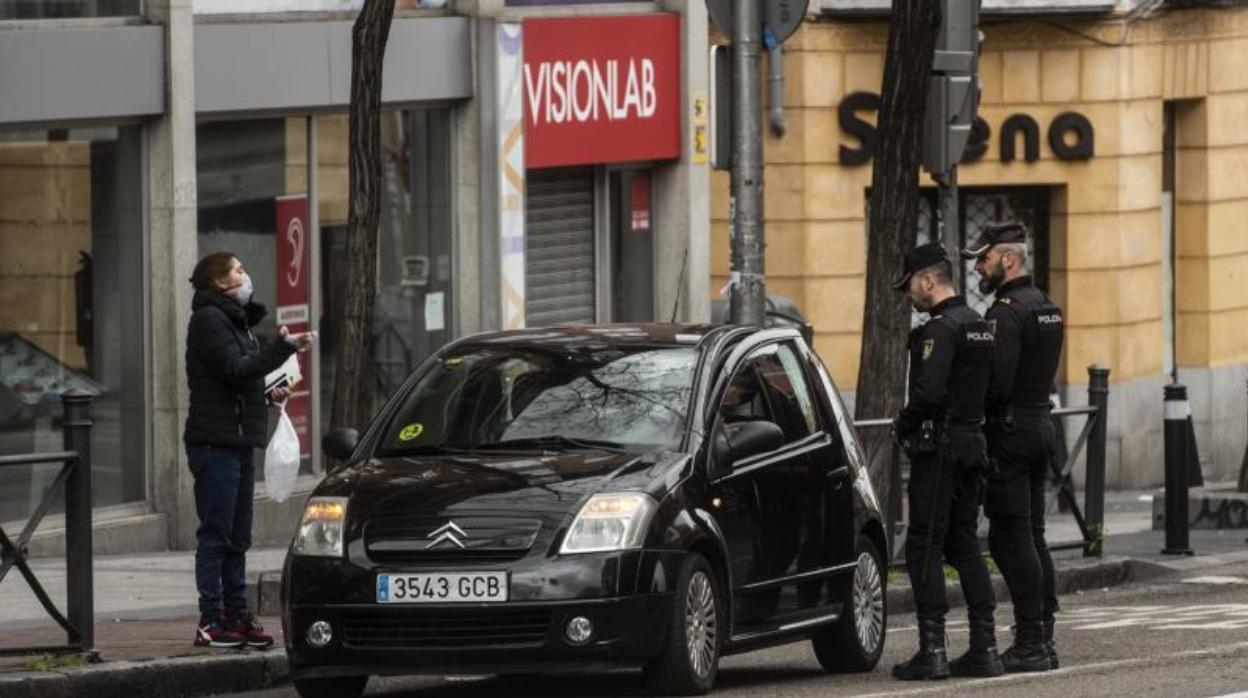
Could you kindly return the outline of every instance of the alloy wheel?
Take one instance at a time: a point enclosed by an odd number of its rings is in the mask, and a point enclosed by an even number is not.
[[[859,554],[853,582],[853,599],[856,630],[861,649],[869,655],[874,653],[878,647],[883,635],[884,612],[884,593],[880,571],[874,556],[867,552]]]
[[[690,664],[696,674],[701,677],[705,677],[711,672],[715,660],[717,628],[714,589],[709,577],[699,570],[690,577],[685,607],[685,633]]]

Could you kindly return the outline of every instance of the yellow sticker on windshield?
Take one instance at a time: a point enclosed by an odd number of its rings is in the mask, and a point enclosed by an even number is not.
[[[419,437],[423,433],[424,425],[417,423],[406,425],[399,433],[399,439],[404,442],[413,440]]]

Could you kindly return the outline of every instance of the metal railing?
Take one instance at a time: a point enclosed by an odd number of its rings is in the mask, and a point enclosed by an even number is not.
[[[90,416],[91,395],[83,391],[73,390],[62,395],[63,411],[63,451],[57,452],[0,456],[0,467],[17,467],[49,463],[62,463],[62,467],[17,537],[13,539],[0,527],[0,584],[12,568],[17,568],[46,612],[67,633],[67,644],[58,646],[0,648],[0,656],[47,652],[92,651],[94,647],[91,474],[90,437],[92,422]],[[67,612],[62,614],[27,564],[28,546],[31,536],[63,491],[65,500],[65,546],[67,589]]]
[[[1046,512],[1053,511],[1055,502],[1060,500],[1074,517],[1081,534],[1081,541],[1049,545],[1050,550],[1082,549],[1084,557],[1102,557],[1104,540],[1104,510],[1108,399],[1110,369],[1092,365],[1088,369],[1089,381],[1087,406],[1054,409],[1051,413],[1056,420],[1085,416],[1087,420],[1062,463],[1051,462],[1052,471],[1045,497]],[[907,524],[898,516],[902,509],[902,454],[896,442],[891,440],[886,446],[891,449],[888,464],[889,489],[888,493],[887,534],[896,560],[899,549],[897,531]],[[1072,480],[1074,466],[1086,448],[1087,453],[1083,505],[1078,502]],[[893,419],[868,419],[853,422],[859,431],[888,428],[893,424]]]

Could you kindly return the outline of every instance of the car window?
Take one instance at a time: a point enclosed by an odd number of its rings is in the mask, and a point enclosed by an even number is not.
[[[764,419],[775,422],[783,431],[788,442],[798,441],[818,431],[818,419],[814,404],[797,356],[789,344],[770,344],[755,351],[735,374],[726,390],[719,408],[720,415],[727,422],[755,419]]]
[[[674,449],[679,446],[686,422],[699,350],[688,347],[598,347],[586,349],[558,348],[468,348],[439,358],[414,385],[386,429],[382,442],[382,452],[396,455],[422,447],[468,449],[515,440],[555,437],[585,441],[606,441],[646,449]]]
[[[830,401],[834,413],[833,419],[837,424],[837,428],[842,440],[846,452],[853,463],[860,467],[865,467],[866,461],[862,445],[852,424],[852,416],[844,402],[827,369],[819,359],[812,357],[816,372]]]

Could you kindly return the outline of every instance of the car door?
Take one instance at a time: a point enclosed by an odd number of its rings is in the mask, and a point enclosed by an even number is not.
[[[734,635],[762,632],[826,613],[825,573],[828,561],[825,549],[826,515],[824,461],[833,441],[820,429],[820,417],[798,354],[792,342],[771,342],[753,349],[735,366],[723,390],[716,397],[712,412],[717,434],[740,422],[764,420],[779,426],[785,435],[781,447],[715,466],[712,488],[717,521],[727,540],[734,583]]]
[[[866,463],[848,412],[828,372],[814,352],[807,347],[803,347],[804,364],[810,383],[812,395],[820,410],[823,427],[830,441],[829,447],[817,454],[826,482],[825,552],[827,565],[840,568],[850,567],[855,561],[855,548],[859,528],[856,517],[854,491],[854,483],[857,476],[866,477]]]

